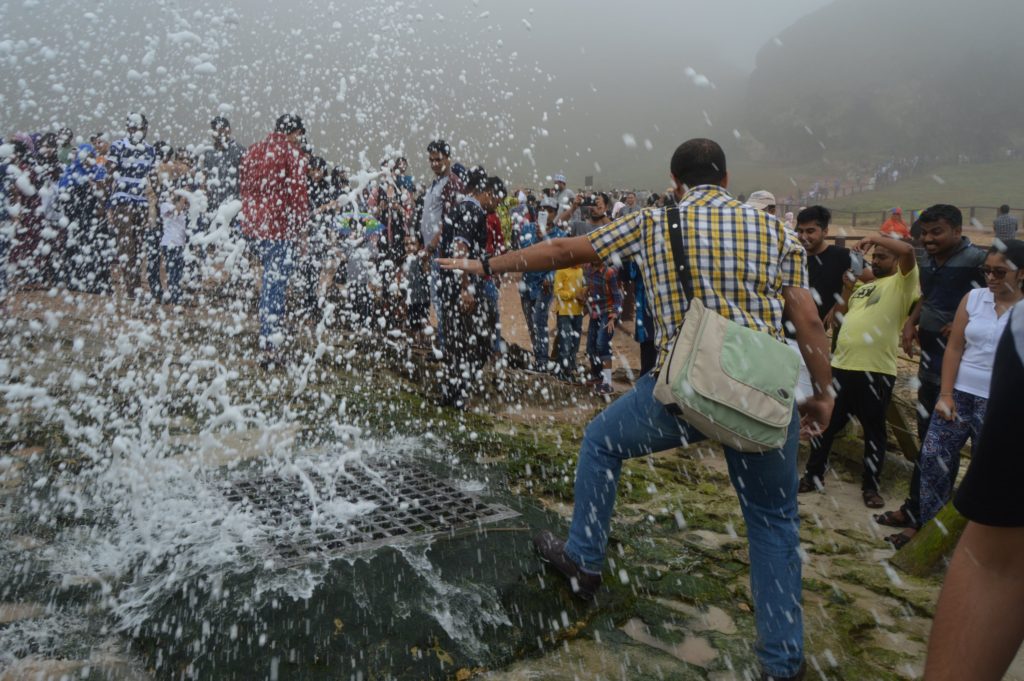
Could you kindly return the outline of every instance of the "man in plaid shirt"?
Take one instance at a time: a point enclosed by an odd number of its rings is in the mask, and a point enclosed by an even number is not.
[[[718,144],[708,139],[692,139],[679,146],[672,157],[671,168],[681,219],[684,258],[691,270],[695,293],[707,307],[738,323],[766,332],[784,342],[783,325],[792,325],[813,382],[814,395],[794,413],[787,442],[781,449],[751,454],[724,448],[730,476],[738,495],[747,530],[757,633],[756,649],[763,681],[797,680],[805,675],[801,602],[801,563],[799,552],[796,455],[801,427],[820,433],[828,424],[833,406],[828,342],[806,281],[805,253],[795,236],[787,232],[776,218],[739,203],[726,192],[728,181],[725,156]],[[616,490],[623,460],[698,442],[706,437],[653,398],[656,371],[639,378],[635,386],[596,417],[585,430],[576,473],[574,511],[567,542],[546,531],[533,538],[537,550],[569,580],[576,595],[590,600],[599,591]],[[555,240],[501,256],[483,260],[447,259],[439,265],[476,274],[555,269],[602,260],[615,268],[633,259],[648,284],[660,365],[688,306],[675,269],[665,209],[646,209],[606,225],[585,236]]]

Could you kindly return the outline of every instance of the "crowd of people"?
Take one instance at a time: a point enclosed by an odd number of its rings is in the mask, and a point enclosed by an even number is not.
[[[852,417],[864,430],[863,503],[881,511],[887,416],[898,371],[897,352],[920,353],[917,413],[921,450],[905,503],[874,518],[901,531],[886,538],[899,549],[953,497],[961,449],[969,438],[978,460],[991,461],[986,438],[998,346],[1016,305],[1015,321],[1023,315],[1024,245],[1006,219],[992,248],[980,249],[963,235],[963,215],[953,205],[937,204],[921,212],[911,227],[886,224],[848,250],[829,242],[831,211],[818,203],[783,221],[776,218],[773,194],[758,190],[743,203],[729,195],[725,153],[711,140],[691,140],[677,148],[671,162],[673,189],[640,205],[636,192],[573,192],[559,173],[545,189],[511,188],[479,165],[457,163],[443,139],[425,145],[431,180],[417,185],[404,158],[385,159],[379,169],[354,176],[314,153],[300,116],[284,114],[265,138],[246,149],[237,142],[225,117],[210,121],[211,143],[189,149],[147,140],[147,117],[132,112],[119,140],[100,133],[78,142],[70,129],[41,135],[14,135],[3,144],[4,229],[0,230],[0,289],[63,288],[125,297],[140,305],[188,304],[202,294],[203,279],[219,271],[228,290],[241,297],[258,281],[259,357],[268,369],[286,362],[291,325],[344,323],[371,337],[395,331],[442,363],[439,403],[463,409],[482,382],[486,365],[506,354],[499,303],[501,286],[516,286],[530,339],[530,369],[613,393],[611,340],[621,325],[627,295],[635,304],[634,336],[641,349],[641,373],[634,385],[586,428],[577,472],[575,510],[567,542],[545,532],[535,540],[539,551],[587,598],[599,589],[618,477],[624,459],[698,441],[705,435],[653,399],[653,382],[690,302],[678,286],[668,237],[668,216],[679,210],[693,291],[708,309],[791,344],[803,363],[789,439],[774,455],[725,451],[747,524],[761,661],[766,679],[797,679],[803,674],[797,494],[828,490],[831,444]],[[1018,523],[1019,515],[977,494],[964,505]],[[801,434],[811,439],[805,474],[796,476],[796,451]],[[585,364],[578,362],[586,317]]]

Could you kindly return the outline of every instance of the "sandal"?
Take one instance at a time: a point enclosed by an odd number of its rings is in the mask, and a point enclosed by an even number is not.
[[[880,495],[877,490],[864,490],[862,493],[862,498],[866,507],[876,509],[885,507],[885,501]]]
[[[913,529],[915,526],[903,509],[899,509],[895,511],[887,511],[883,513],[874,515],[874,521],[880,525],[896,528],[909,528]]]
[[[887,536],[884,540],[892,545],[893,548],[897,551],[901,549],[912,540],[914,535],[909,535],[902,533],[897,533]]]

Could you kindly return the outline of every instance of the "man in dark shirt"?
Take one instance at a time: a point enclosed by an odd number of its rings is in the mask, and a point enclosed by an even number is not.
[[[985,284],[980,268],[986,258],[986,252],[972,244],[962,233],[963,218],[960,210],[953,205],[937,204],[923,211],[918,220],[921,231],[921,242],[927,254],[918,260],[922,295],[904,326],[902,334],[902,349],[912,356],[915,337],[920,347],[921,353],[918,375],[919,380],[917,414],[918,435],[922,442],[927,431],[931,415],[939,396],[943,355],[955,313],[962,298],[970,291]],[[899,510],[874,516],[878,523],[894,527],[918,528],[920,473],[916,465],[910,483],[909,496]]]
[[[446,333],[444,374],[441,390],[443,404],[465,410],[467,399],[493,345],[496,311],[490,299],[484,294],[484,278],[459,271],[442,271],[439,295],[443,327]],[[505,195],[505,186],[499,178],[487,176],[482,168],[477,167],[470,170],[466,182],[467,195],[456,205],[452,221],[443,223],[441,238],[442,253],[445,257],[479,259],[486,256],[487,238],[487,214],[495,209]]]
[[[819,317],[827,329],[834,323],[836,311],[843,305],[844,281],[853,264],[849,250],[827,242],[828,232],[832,214],[825,206],[815,205],[801,210],[797,216],[796,232],[807,253],[808,272],[811,292],[818,310]]]

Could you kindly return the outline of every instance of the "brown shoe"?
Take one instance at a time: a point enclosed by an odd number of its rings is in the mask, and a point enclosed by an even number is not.
[[[823,480],[808,473],[801,478],[798,488],[798,493],[802,494],[817,491],[824,492],[824,485]]]
[[[762,672],[761,681],[801,681],[805,678],[806,670],[806,662],[804,661],[795,675],[782,677],[783,676],[775,676],[766,672]]]
[[[576,565],[564,552],[565,542],[554,535],[549,531],[545,530],[534,536],[533,541],[534,546],[544,561],[548,563],[569,580],[574,594],[581,599],[592,600],[602,584],[602,575],[585,572]]]

